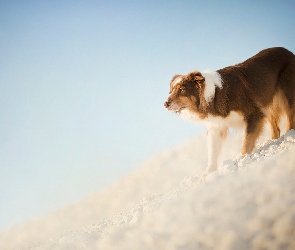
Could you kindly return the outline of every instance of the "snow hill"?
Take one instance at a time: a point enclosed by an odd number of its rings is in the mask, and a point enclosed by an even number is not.
[[[208,175],[205,183],[199,183],[199,175],[206,167],[207,159],[205,135],[200,135],[176,148],[170,149],[152,158],[136,171],[103,191],[90,195],[80,202],[69,206],[50,214],[0,233],[0,249],[129,249],[265,249],[295,249],[295,131],[291,130],[277,140],[269,140],[258,146],[255,152],[240,159],[235,158],[240,149],[241,134],[234,134],[227,140],[222,157],[223,161],[217,172]]]

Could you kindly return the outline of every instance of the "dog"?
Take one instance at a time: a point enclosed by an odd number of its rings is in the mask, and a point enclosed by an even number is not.
[[[244,129],[244,135],[242,144],[241,155],[249,154],[253,151],[255,144],[263,129],[266,120],[270,123],[271,133],[272,140],[280,137],[280,132],[279,123],[282,116],[286,115],[286,130],[295,129],[295,55],[287,49],[280,47],[264,49],[252,57],[241,63],[214,71],[207,70],[203,72],[195,71],[191,72],[186,75],[177,74],[171,79],[169,96],[164,105],[167,110],[177,113],[182,117],[197,123],[201,122],[204,123],[207,129],[208,159],[208,165],[203,174],[204,176],[217,170],[218,159],[223,142],[227,136],[229,128],[240,129]]]

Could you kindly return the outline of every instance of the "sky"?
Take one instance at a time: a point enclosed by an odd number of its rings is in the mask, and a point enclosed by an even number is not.
[[[0,1],[0,197],[0,230],[38,216],[81,199],[90,193],[100,191],[137,168],[145,161],[158,152],[178,144],[205,130],[201,124],[197,126],[166,111],[163,104],[168,95],[170,79],[177,73],[185,74],[193,70],[217,69],[241,62],[268,47],[282,46],[295,53],[295,3],[291,1],[120,1],[53,1],[13,1]]]

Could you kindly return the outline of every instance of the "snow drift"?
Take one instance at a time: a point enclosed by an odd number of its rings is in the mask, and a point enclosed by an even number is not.
[[[223,155],[223,159],[233,159],[223,161],[217,172],[208,175],[205,183],[199,183],[199,175],[206,167],[207,157],[203,150],[206,144],[204,135],[199,136],[193,140],[160,154],[149,161],[136,171],[114,185],[100,193],[91,195],[81,202],[62,209],[44,217],[0,233],[0,249],[217,249],[276,249],[295,249],[295,130],[288,132],[277,140],[270,140],[259,146],[253,154],[237,159],[233,157],[238,154],[241,140],[240,135],[236,134],[228,139]]]

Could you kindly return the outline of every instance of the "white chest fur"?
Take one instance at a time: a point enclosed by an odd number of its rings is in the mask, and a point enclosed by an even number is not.
[[[180,112],[180,116],[185,119],[188,120],[193,121],[191,122],[199,123],[203,121],[203,120],[199,118],[198,114],[195,114],[197,113],[191,111],[188,109],[184,109]]]
[[[224,118],[219,116],[216,116],[208,115],[208,117],[203,120],[206,126],[209,127],[213,126],[228,127],[239,129],[243,128],[245,125],[244,117],[237,112],[233,111],[231,111],[228,116]]]
[[[189,120],[196,123],[200,123],[201,122],[205,124],[207,128],[210,127],[230,127],[234,128],[239,129],[243,128],[245,126],[245,122],[243,116],[238,113],[239,112],[231,111],[230,114],[226,117],[225,118],[218,116],[208,115],[205,119],[201,119],[197,114],[187,109],[185,109],[181,111],[180,116],[185,119]]]

